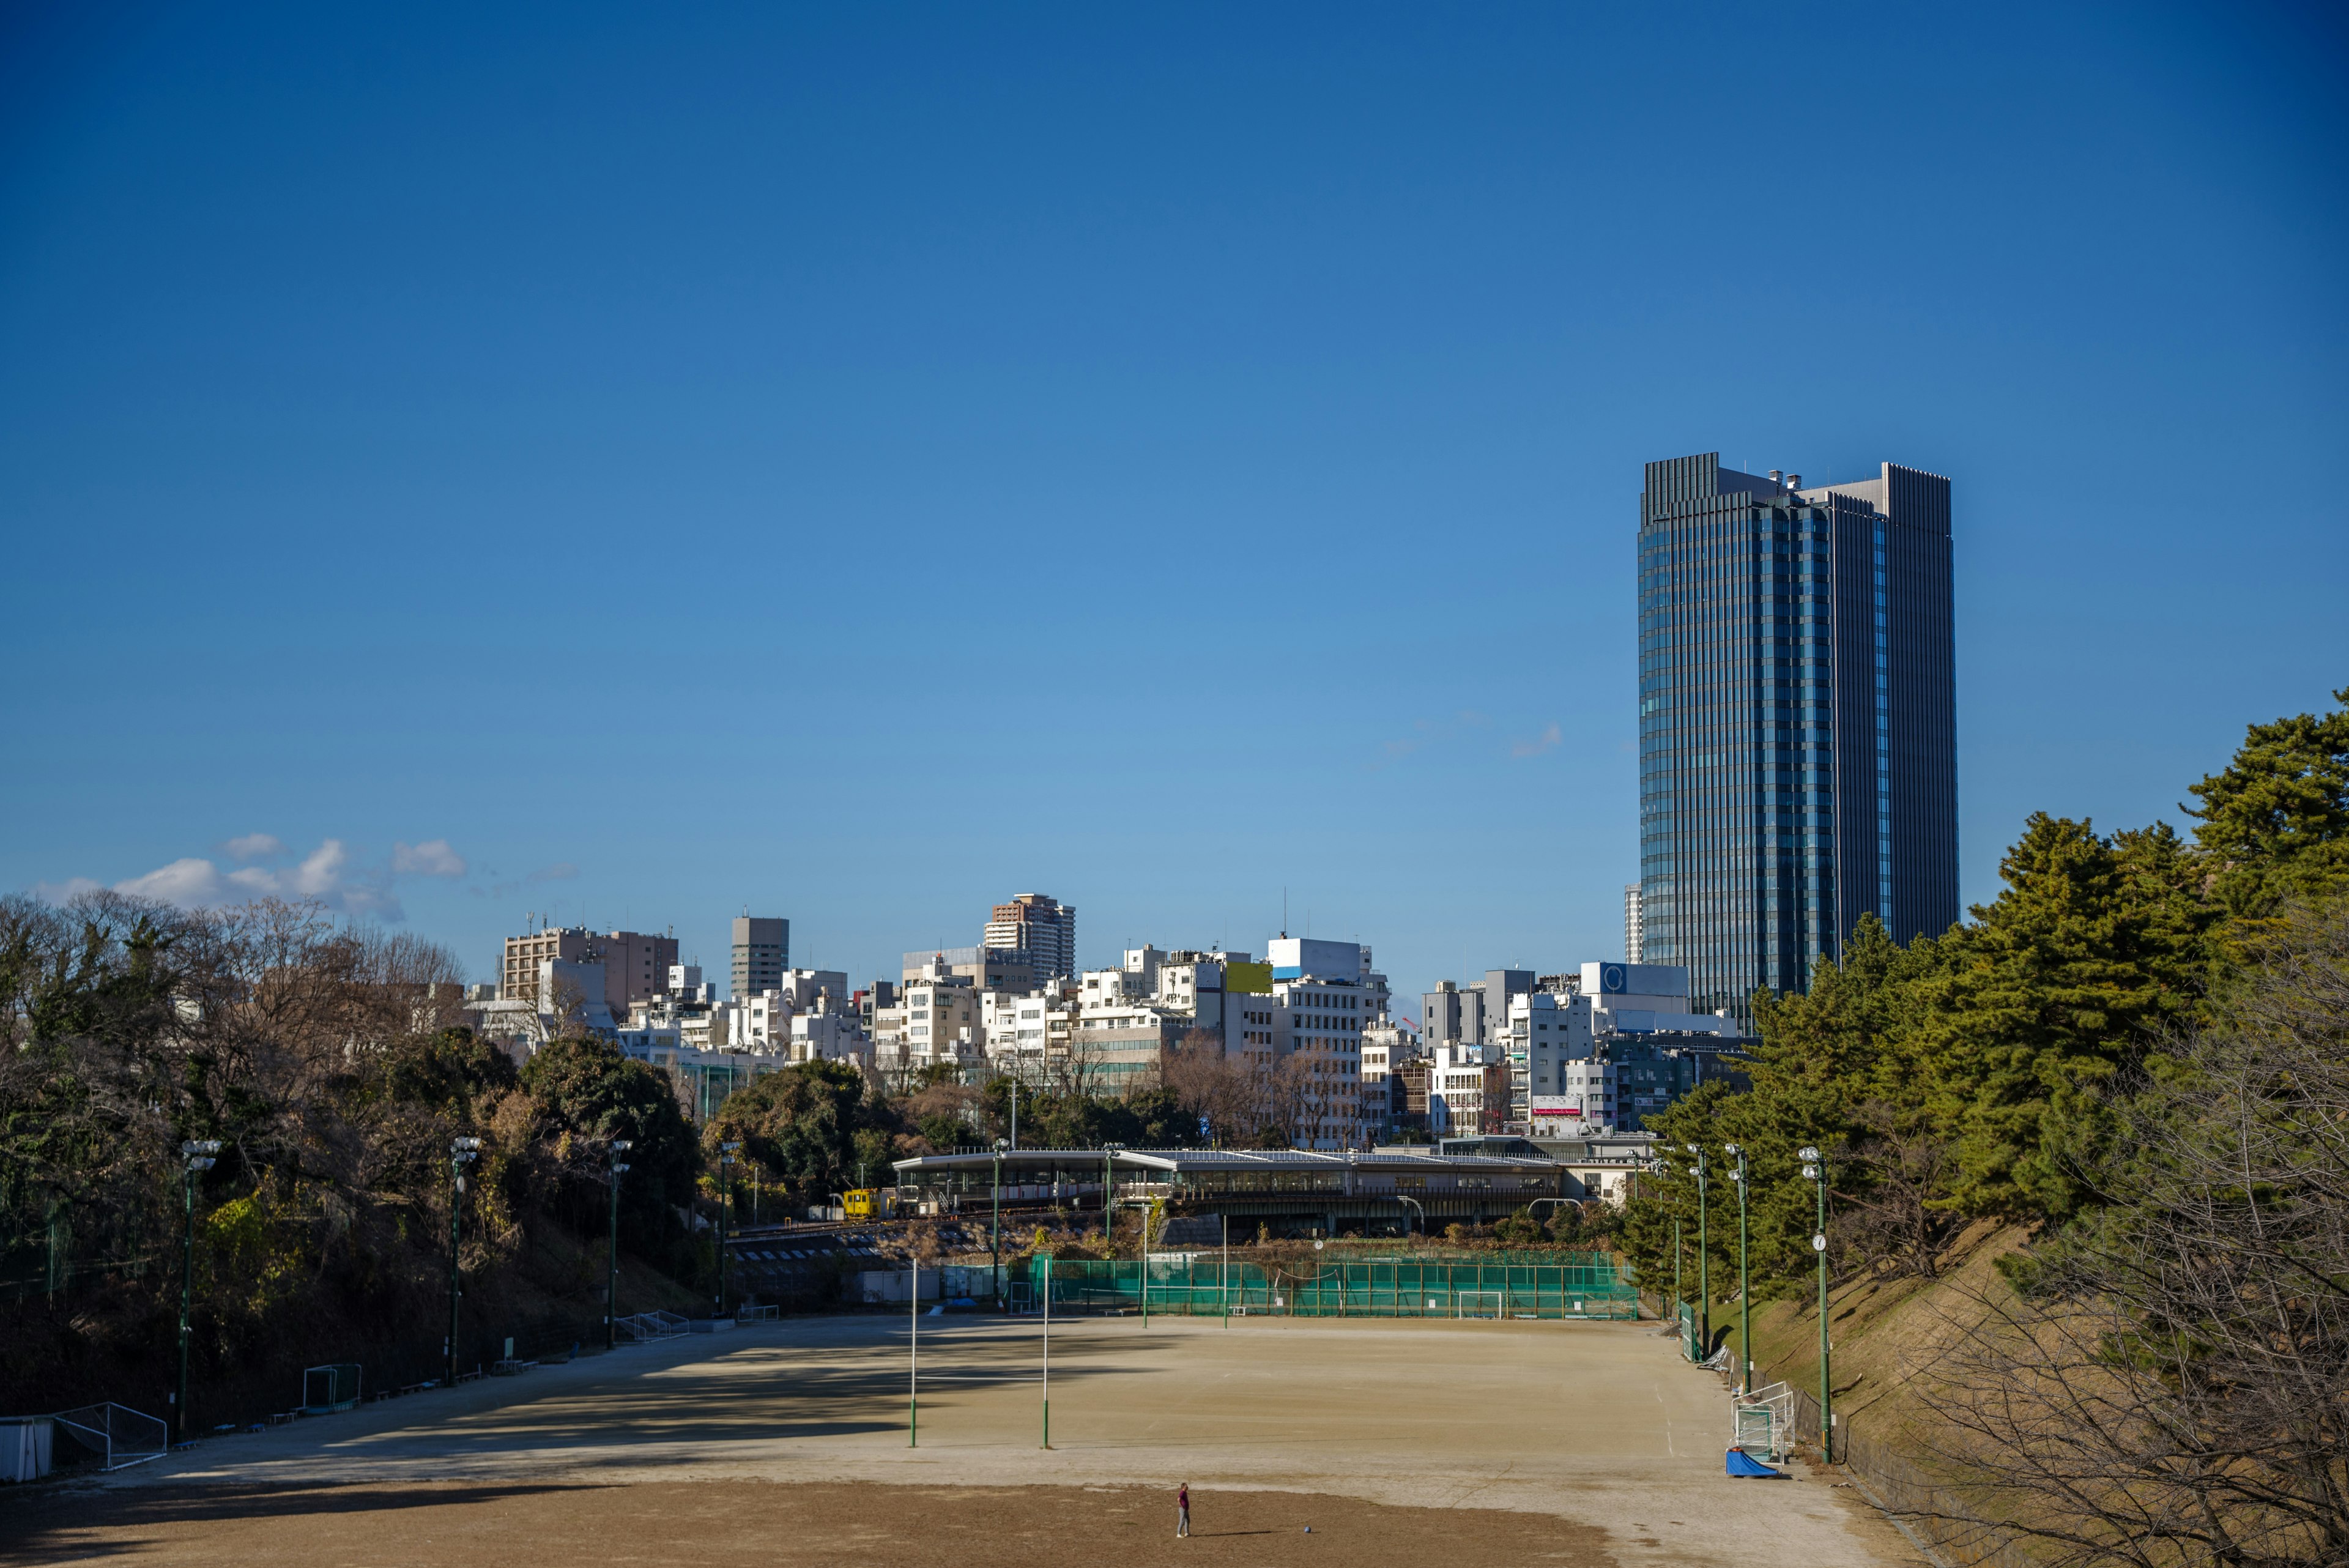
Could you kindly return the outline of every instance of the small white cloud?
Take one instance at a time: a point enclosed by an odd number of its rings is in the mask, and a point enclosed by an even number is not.
[[[1516,759],[1541,754],[1557,748],[1562,743],[1562,732],[1560,724],[1553,722],[1547,726],[1537,738],[1528,741],[1513,742],[1509,754]]]
[[[440,838],[412,846],[403,843],[395,843],[392,859],[393,873],[399,875],[418,875],[446,878],[461,877],[468,870],[467,861],[455,851],[447,839]]]
[[[212,861],[196,857],[185,857],[146,874],[115,884],[115,890],[129,896],[194,907],[219,901],[223,890],[222,879]]]
[[[232,858],[241,862],[280,857],[285,853],[285,847],[281,840],[270,834],[255,833],[230,839],[220,847]]]

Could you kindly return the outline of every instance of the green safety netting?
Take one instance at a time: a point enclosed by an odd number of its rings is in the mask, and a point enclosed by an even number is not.
[[[1213,1256],[1151,1261],[1147,1267],[1148,1310],[1200,1315],[1237,1313],[1316,1316],[1637,1318],[1637,1287],[1620,1277],[1612,1259],[1602,1254],[1569,1253],[1548,1262],[1373,1261],[1277,1265],[1235,1262],[1226,1268]],[[1138,1310],[1143,1304],[1143,1264],[1137,1261],[1053,1260],[1050,1272],[1054,1310]],[[1043,1269],[1033,1260],[1007,1266],[1007,1276],[1025,1287],[1014,1297],[1033,1303]]]

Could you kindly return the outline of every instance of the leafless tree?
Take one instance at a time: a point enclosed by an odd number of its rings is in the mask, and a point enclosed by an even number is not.
[[[2095,1173],[2106,1207],[2025,1255],[2015,1289],[1992,1274],[1949,1291],[1945,1344],[1918,1368],[1920,1394],[1941,1425],[1930,1445],[1961,1502],[1937,1510],[1943,1527],[2002,1528],[2028,1537],[2050,1564],[2226,1564],[2240,1568],[2349,1563],[2349,909],[2286,919],[2209,1028],[2174,1041],[2128,1102],[2123,1156]]]
[[[1840,1171],[1830,1237],[1838,1272],[1865,1272],[1886,1279],[1911,1275],[1929,1280],[1937,1278],[1951,1259],[1951,1247],[1966,1225],[1965,1217],[1936,1200],[1947,1194],[1955,1168],[1955,1152],[1944,1135],[1889,1104],[1871,1101],[1856,1107],[1855,1118],[1864,1130],[1834,1162]]]

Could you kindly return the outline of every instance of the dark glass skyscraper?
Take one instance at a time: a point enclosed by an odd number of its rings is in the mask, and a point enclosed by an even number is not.
[[[1869,481],[1803,488],[1798,475],[1740,473],[1708,454],[1647,463],[1639,535],[1643,961],[1690,966],[1692,1006],[1747,1016],[1753,990],[1803,991],[1817,957],[1833,957],[1862,912],[1876,912],[1899,940],[1945,930],[1958,917],[1950,481],[1889,462]]]

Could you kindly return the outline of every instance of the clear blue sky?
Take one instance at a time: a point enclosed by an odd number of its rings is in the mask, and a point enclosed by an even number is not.
[[[1697,452],[1826,479],[1894,459],[1954,477],[1963,868],[1970,900],[1994,893],[1998,855],[2036,807],[2127,826],[2167,814],[2254,719],[2319,707],[2349,676],[2344,32],[2324,7],[875,6],[13,6],[0,24],[0,518],[9,562],[0,888],[131,884],[197,898],[304,888],[449,942],[481,977],[526,912],[677,932],[716,971],[740,908],[792,919],[794,961],[872,976],[910,946],[972,941],[991,901],[1033,888],[1075,902],[1089,963],[1126,943],[1261,945],[1279,927],[1371,940],[1401,992],[1504,961],[1548,968],[1619,951],[1619,886],[1636,875],[1633,543],[1641,462]]]

